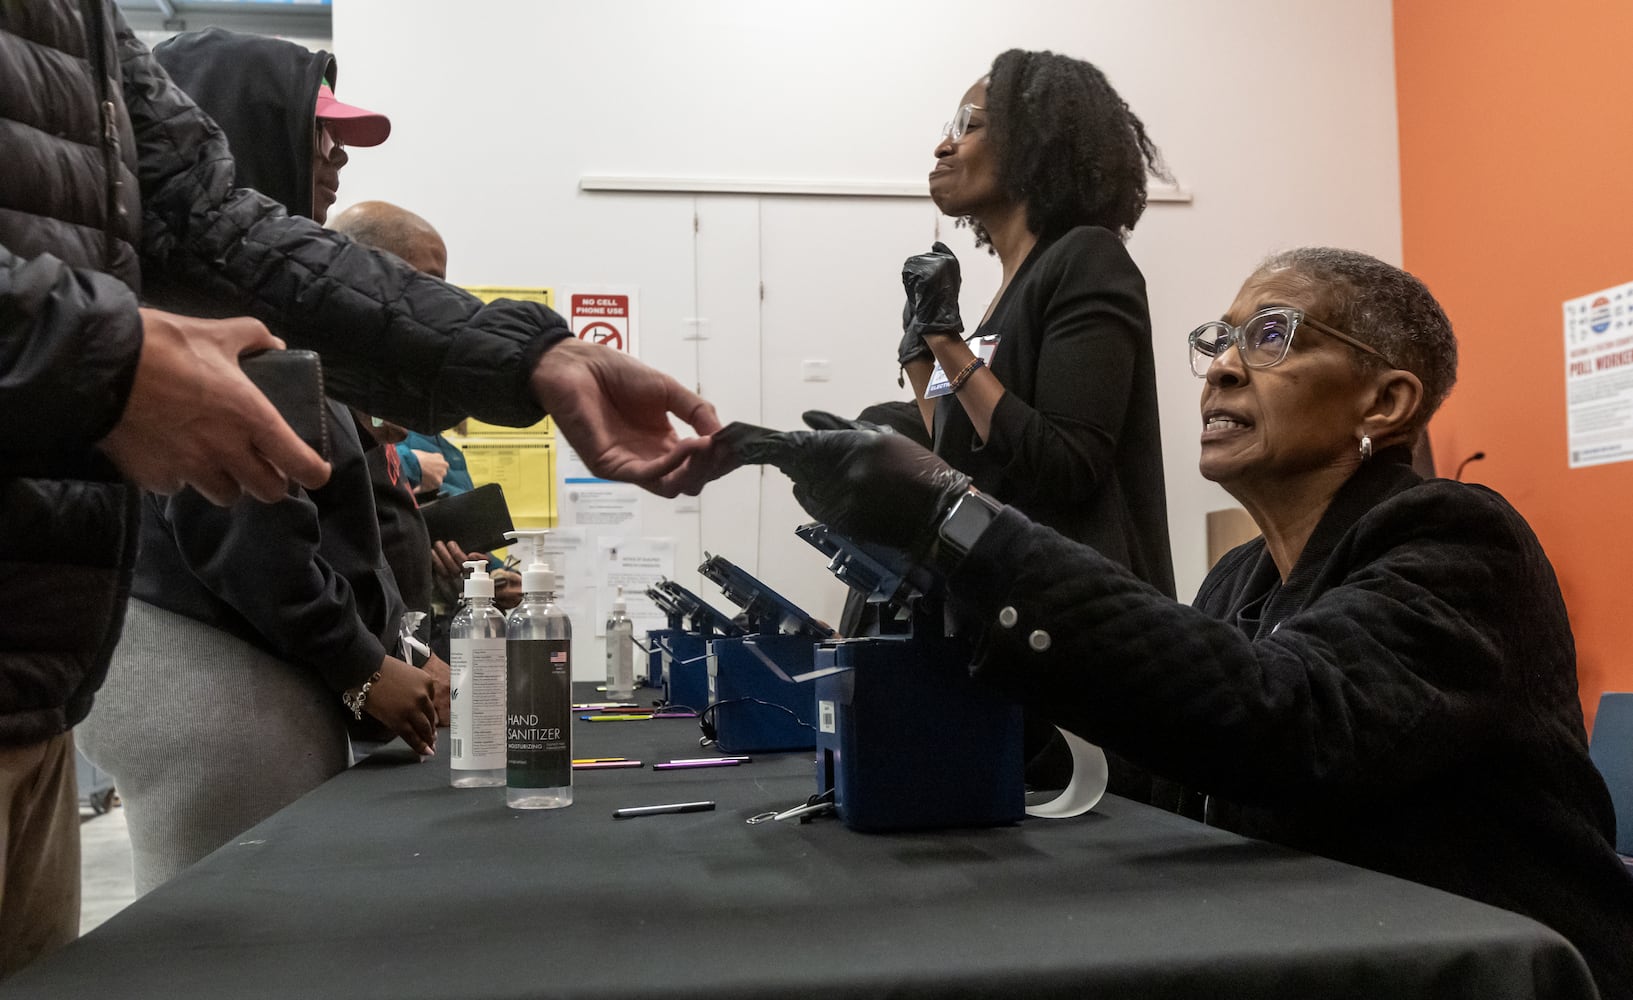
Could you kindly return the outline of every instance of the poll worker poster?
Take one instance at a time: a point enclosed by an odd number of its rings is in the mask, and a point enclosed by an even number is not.
[[[1563,309],[1566,367],[1569,468],[1577,468],[1633,460],[1633,282],[1565,301]]]

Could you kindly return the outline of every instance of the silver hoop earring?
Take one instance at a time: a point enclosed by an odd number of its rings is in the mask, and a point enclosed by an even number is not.
[[[1363,435],[1360,441],[1359,448],[1360,455],[1363,462],[1370,459],[1373,454],[1373,446],[1369,435]]]

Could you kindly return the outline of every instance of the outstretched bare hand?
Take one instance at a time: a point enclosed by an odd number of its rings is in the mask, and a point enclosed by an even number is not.
[[[706,452],[708,435],[721,427],[713,406],[670,377],[617,350],[569,338],[551,347],[542,357],[530,380],[537,399],[590,470],[604,478],[634,483],[661,495],[695,494],[709,478],[689,460]],[[672,413],[702,436],[681,440],[670,421]]]
[[[221,320],[199,319],[142,308],[143,342],[133,385],[120,421],[100,443],[101,449],[126,476],[145,489],[169,495],[191,486],[215,504],[228,505],[246,493],[268,503],[285,497],[290,481],[314,489],[328,480],[330,466],[295,434],[267,399],[240,370],[239,356],[250,351],[284,347],[258,320],[243,317]]]

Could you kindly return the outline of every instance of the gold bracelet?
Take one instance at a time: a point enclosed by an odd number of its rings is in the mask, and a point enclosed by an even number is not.
[[[972,359],[951,381],[949,387],[949,394],[957,394],[976,370],[985,366],[984,360],[978,356]]]

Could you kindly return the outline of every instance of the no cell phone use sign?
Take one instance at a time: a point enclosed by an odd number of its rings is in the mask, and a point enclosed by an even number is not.
[[[572,293],[569,297],[571,330],[579,339],[609,347],[634,355],[634,331],[632,309],[632,295],[625,293]]]

